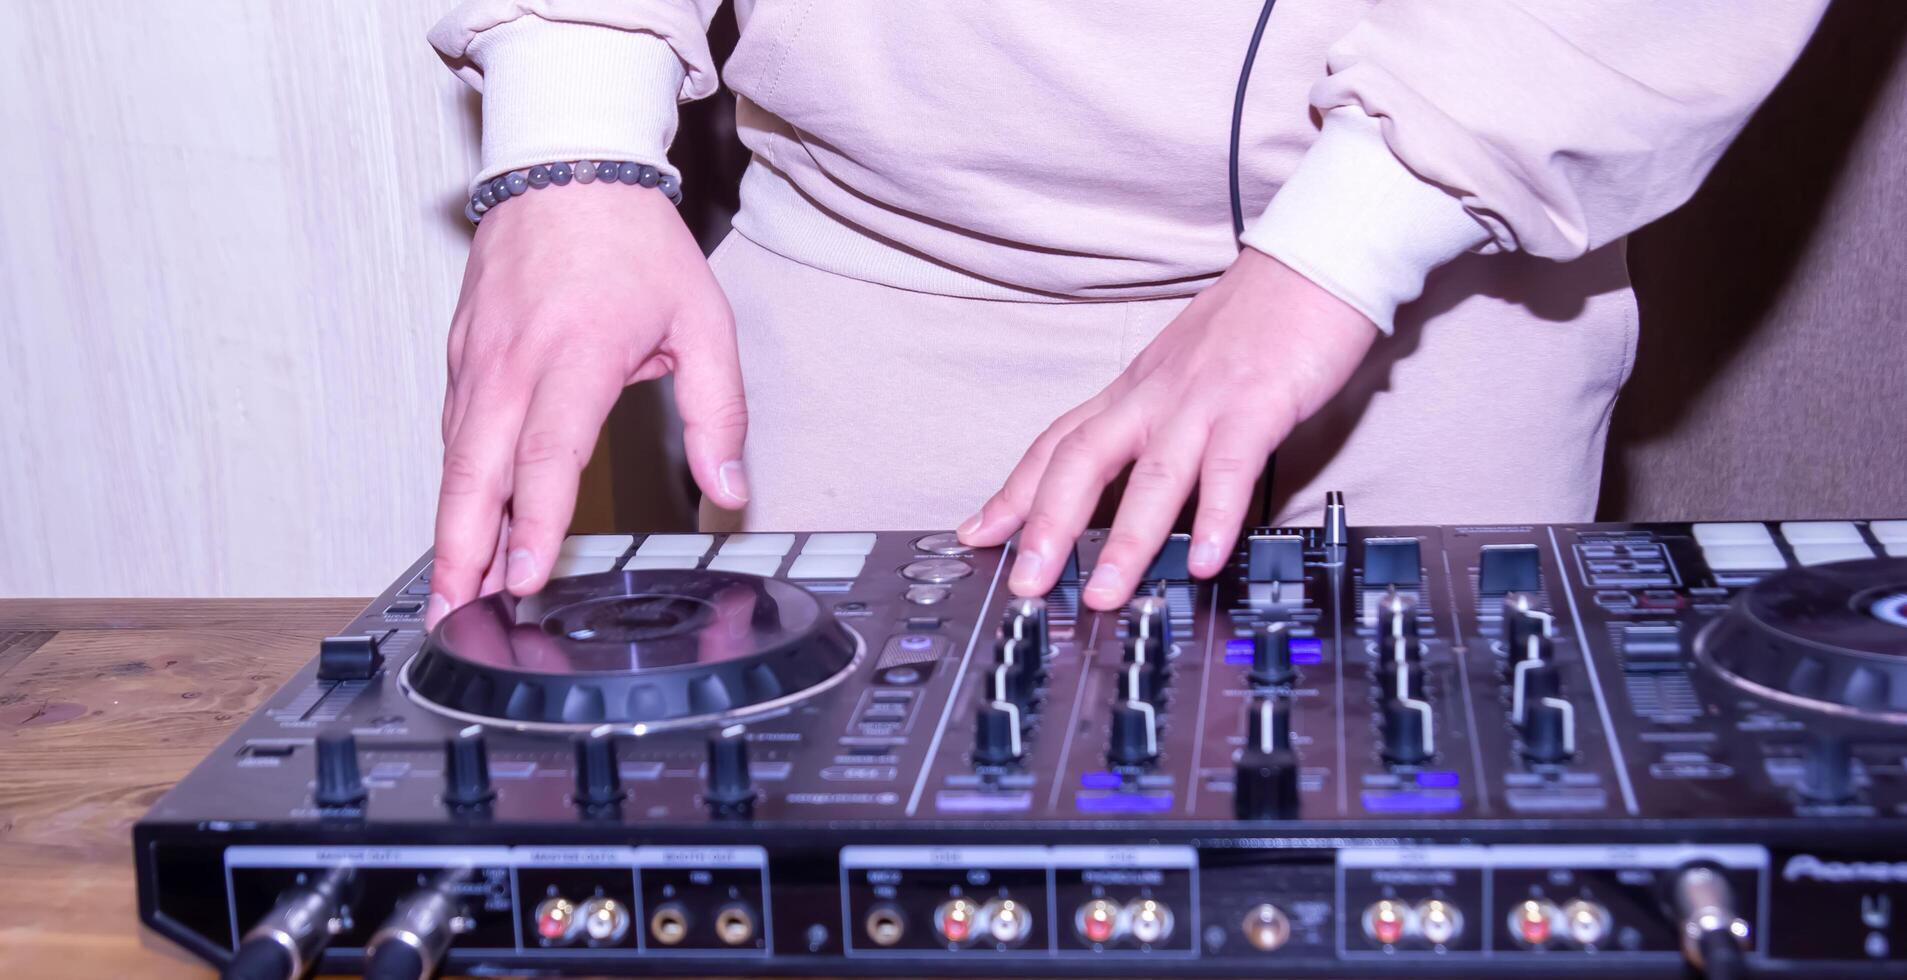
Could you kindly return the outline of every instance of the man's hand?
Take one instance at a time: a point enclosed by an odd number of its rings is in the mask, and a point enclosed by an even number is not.
[[[624,386],[673,372],[688,461],[696,482],[716,504],[741,507],[749,496],[741,458],[747,419],[731,312],[697,244],[664,194],[638,187],[590,185],[538,190],[488,212],[477,231],[449,338],[449,381],[443,420],[445,449],[428,624],[480,594],[504,588],[522,596],[541,588],[547,580],[574,511],[578,482],[604,421]]]
[[[1372,322],[1329,293],[1264,253],[1246,248],[1225,274],[1193,300],[1104,391],[1062,416],[1036,440],[1002,487],[959,531],[962,541],[979,547],[1001,544],[1024,526],[1008,585],[1018,595],[1042,595],[1052,588],[1105,487],[1129,462],[1134,465],[1098,565],[1092,571],[1082,596],[1093,609],[1114,610],[1129,600],[1196,484],[1200,495],[1189,558],[1190,572],[1204,579],[1222,570],[1241,530],[1255,481],[1272,449],[1342,387],[1377,336]]]

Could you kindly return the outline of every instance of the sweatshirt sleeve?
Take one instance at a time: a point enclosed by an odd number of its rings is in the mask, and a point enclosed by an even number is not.
[[[717,89],[717,74],[705,31],[721,0],[466,0],[431,29],[428,40],[455,73],[483,94],[482,167],[471,188],[502,173],[554,161],[609,159],[647,163],[679,176],[665,157],[677,126],[677,102],[706,97]]]
[[[1326,119],[1319,140],[1242,241],[1285,261],[1388,329],[1397,305],[1419,296],[1425,275],[1467,250],[1519,250],[1558,261],[1573,259],[1657,219],[1686,201],[1796,57],[1822,14],[1827,0],[1473,0],[1433,3],[1386,0],[1328,50],[1327,75],[1314,86],[1309,101]],[[1454,217],[1459,209],[1475,226],[1466,230]]]

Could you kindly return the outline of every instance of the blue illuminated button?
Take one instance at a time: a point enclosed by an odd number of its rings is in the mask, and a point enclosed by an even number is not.
[[[1116,789],[1122,784],[1122,779],[1118,774],[1107,771],[1081,773],[1080,782],[1082,789]]]
[[[1362,806],[1369,813],[1443,813],[1454,812],[1462,808],[1462,798],[1459,793],[1448,791],[1417,792],[1413,791],[1364,791],[1361,795]]]
[[[1418,786],[1427,789],[1454,789],[1459,786],[1460,778],[1458,773],[1454,771],[1422,771],[1417,774],[1416,781]]]
[[[1145,812],[1165,812],[1172,808],[1174,797],[1173,792],[1132,793],[1101,791],[1080,792],[1075,799],[1077,809],[1082,812],[1095,813],[1118,812],[1122,813]]]
[[[1295,638],[1291,641],[1291,659],[1294,664],[1315,664],[1321,661],[1321,642],[1317,637]]]

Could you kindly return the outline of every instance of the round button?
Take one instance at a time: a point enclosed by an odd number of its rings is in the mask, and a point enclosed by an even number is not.
[[[914,547],[919,551],[931,554],[954,557],[964,557],[972,554],[973,549],[961,543],[954,532],[939,532],[922,536],[914,542]]]
[[[940,584],[955,581],[971,575],[973,570],[971,565],[957,558],[939,557],[912,562],[901,569],[901,575],[911,580],[935,584]]]
[[[915,585],[908,588],[905,593],[905,597],[908,601],[918,605],[927,606],[935,605],[947,599],[951,593],[951,589],[944,585]]]

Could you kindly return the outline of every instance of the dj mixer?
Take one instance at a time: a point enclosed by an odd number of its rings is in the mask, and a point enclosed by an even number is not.
[[[1085,534],[1059,587],[1041,599],[1012,597],[1003,579],[1013,548],[969,549],[947,532],[591,535],[568,540],[558,578],[536,596],[482,598],[423,629],[431,562],[421,558],[136,825],[134,836],[143,921],[231,976],[498,974],[1436,976],[1907,976],[1907,520],[1353,528],[1334,494],[1323,527],[1255,530],[1215,580],[1189,579],[1184,538],[1167,541],[1129,608],[1102,614],[1081,606],[1078,568],[1092,568],[1105,533]]]

